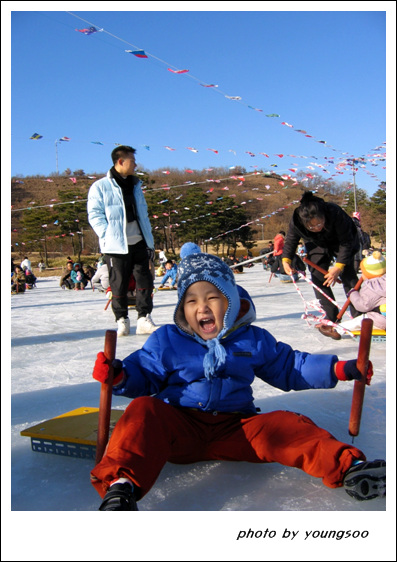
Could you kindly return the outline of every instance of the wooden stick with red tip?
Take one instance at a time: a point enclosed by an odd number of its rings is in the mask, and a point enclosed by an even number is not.
[[[373,324],[373,320],[368,318],[362,319],[358,356],[356,365],[362,376],[361,380],[355,380],[354,385],[349,425],[349,434],[354,437],[358,435],[359,431],[363,404],[365,391],[371,341]]]
[[[302,259],[305,263],[318,271],[324,275],[328,273],[327,271],[311,261],[308,258],[304,257]],[[342,281],[338,278],[336,281],[336,282],[341,283]]]
[[[348,297],[348,298],[340,310],[337,316],[336,320],[337,322],[340,321],[343,315],[347,309],[350,303],[350,297]],[[360,287],[364,280],[364,279],[365,278],[361,277],[356,284],[354,288],[355,291],[358,291]]]
[[[116,353],[117,331],[113,330],[107,330],[105,336],[104,354],[109,363],[109,375],[107,381],[101,385],[98,420],[98,428],[96,452],[96,457],[95,461],[97,465],[101,460],[105,451],[108,442],[110,425],[111,407],[112,393],[114,373],[112,363],[115,358]]]

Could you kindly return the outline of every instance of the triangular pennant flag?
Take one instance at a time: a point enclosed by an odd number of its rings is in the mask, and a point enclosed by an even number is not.
[[[129,50],[124,51],[127,53],[129,53],[139,58],[148,58],[148,57],[144,51],[145,50],[139,50],[135,51]]]

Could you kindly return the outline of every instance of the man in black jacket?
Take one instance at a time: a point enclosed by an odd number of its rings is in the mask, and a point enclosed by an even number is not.
[[[357,230],[352,220],[342,208],[333,203],[327,202],[307,191],[303,196],[298,207],[294,212],[289,225],[282,256],[282,260],[285,272],[290,276],[293,271],[291,264],[300,240],[304,242],[308,259],[328,273],[324,274],[314,268],[309,266],[313,283],[320,288],[330,298],[334,300],[332,288],[340,276],[346,294],[354,287],[358,280],[354,265],[354,257],[360,246]],[[314,292],[326,314],[325,319],[335,322],[337,318],[338,308],[318,291]],[[324,335],[340,339],[340,335],[336,336],[330,334],[333,327],[318,323],[317,327]],[[353,317],[360,314],[350,305],[350,311]],[[331,265],[335,258],[335,263]]]

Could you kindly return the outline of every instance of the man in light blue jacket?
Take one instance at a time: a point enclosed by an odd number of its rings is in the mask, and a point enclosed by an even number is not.
[[[89,222],[99,239],[100,249],[104,255],[109,271],[109,280],[112,293],[112,307],[118,326],[118,336],[128,335],[130,331],[130,321],[128,317],[128,300],[127,295],[129,281],[132,273],[136,281],[136,307],[138,314],[136,334],[150,334],[157,329],[151,318],[153,306],[152,294],[153,290],[153,278],[150,268],[150,260],[154,253],[154,242],[145,199],[141,187],[142,182],[133,175],[136,167],[134,148],[122,145],[115,148],[111,155],[113,166],[104,177],[94,183],[89,190],[87,208]]]

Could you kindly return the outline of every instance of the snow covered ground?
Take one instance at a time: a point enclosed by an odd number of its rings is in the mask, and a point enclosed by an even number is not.
[[[11,297],[11,341],[11,389],[7,388],[10,366],[7,350],[2,354],[3,410],[8,407],[8,395],[11,390],[11,467],[4,467],[2,503],[11,510],[6,521],[18,521],[19,539],[12,541],[8,560],[60,560],[83,559],[85,547],[91,556],[102,545],[100,553],[90,560],[107,559],[98,532],[105,524],[102,515],[80,514],[76,512],[97,512],[100,499],[88,480],[93,461],[32,452],[30,438],[19,435],[23,429],[82,406],[98,407],[100,386],[91,376],[96,354],[103,349],[105,331],[116,327],[111,307],[104,311],[107,300],[104,294],[90,289],[79,291],[60,290],[58,277],[38,279],[36,289]],[[346,543],[364,550],[356,560],[365,560],[381,536],[384,545],[395,524],[387,517],[393,498],[381,499],[360,503],[350,498],[343,489],[327,489],[320,481],[298,470],[275,464],[266,465],[226,462],[202,462],[192,465],[166,465],[153,489],[139,504],[139,514],[121,516],[131,527],[112,525],[107,536],[114,534],[120,550],[127,543],[126,559],[121,550],[111,551],[114,560],[153,560],[158,548],[160,560],[214,560],[232,548],[227,560],[277,559],[269,555],[275,546],[279,561],[288,550],[285,529],[301,529],[302,538],[295,538],[293,560],[333,560],[332,545],[339,548],[347,560]],[[256,325],[266,328],[277,338],[297,349],[318,353],[335,353],[343,360],[357,357],[358,342],[347,337],[338,342],[325,337],[301,318],[304,303],[293,284],[282,283],[257,264],[236,277],[237,282],[250,292],[258,312]],[[254,386],[256,405],[264,412],[282,408],[304,413],[340,440],[351,442],[348,426],[353,384],[340,382],[335,389],[283,393],[258,380]],[[395,377],[395,369],[386,371],[386,343],[372,343],[370,356],[375,372],[372,385],[366,389],[360,433],[353,443],[371,459],[386,457],[386,378]],[[152,319],[159,325],[171,322],[177,298],[176,291],[156,291]],[[304,541],[304,530],[331,529],[371,530],[369,538],[336,540],[310,538]],[[147,336],[135,336],[136,312],[131,310],[131,336],[118,339],[116,356],[121,359],[142,345]],[[314,301],[313,288],[303,280],[297,284],[306,301]],[[114,397],[112,407],[123,410],[128,403],[128,399]],[[239,531],[258,531],[257,536],[236,540]],[[345,300],[343,291],[337,284],[334,297],[341,306]],[[73,535],[80,548],[72,555],[69,543]],[[258,536],[267,529],[276,531],[274,538]],[[382,552],[381,559],[390,560],[387,549]],[[388,355],[395,354],[389,339]],[[192,553],[191,542],[197,546],[196,554]],[[44,545],[55,544],[47,553]],[[305,549],[300,556],[298,541]],[[220,519],[219,512],[230,512]],[[393,393],[394,382],[387,389]],[[8,438],[3,434],[3,448]],[[3,343],[9,332],[4,330]],[[182,515],[176,512],[196,512]],[[321,555],[316,549],[321,545]]]

